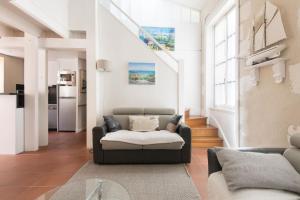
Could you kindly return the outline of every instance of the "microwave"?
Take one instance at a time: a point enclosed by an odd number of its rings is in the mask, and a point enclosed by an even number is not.
[[[61,85],[76,86],[76,73],[75,71],[71,71],[65,70],[63,71],[59,71],[58,74],[58,84]]]

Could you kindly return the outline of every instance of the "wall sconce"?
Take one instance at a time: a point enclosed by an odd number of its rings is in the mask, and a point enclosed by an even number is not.
[[[105,72],[109,72],[111,71],[111,67],[112,65],[111,61],[103,59],[98,59],[100,60],[97,60],[96,64],[96,68],[98,71]]]

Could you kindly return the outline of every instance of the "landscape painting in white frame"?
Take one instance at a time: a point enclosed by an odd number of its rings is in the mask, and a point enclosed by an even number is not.
[[[140,85],[155,85],[156,81],[155,63],[139,62],[129,62],[128,64],[128,68],[129,84]]]

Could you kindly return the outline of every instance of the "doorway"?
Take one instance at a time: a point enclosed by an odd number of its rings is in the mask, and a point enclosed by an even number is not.
[[[81,51],[71,51],[53,50],[49,50],[47,63],[48,65],[48,123],[49,133],[59,133],[63,132],[74,133],[79,133],[86,130],[86,59],[86,53]]]

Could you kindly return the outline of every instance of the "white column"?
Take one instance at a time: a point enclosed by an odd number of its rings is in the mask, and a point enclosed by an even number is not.
[[[38,150],[39,145],[38,122],[38,106],[39,108],[38,99],[38,37],[25,33],[24,57],[24,76],[25,98],[25,151],[34,151]]]
[[[96,126],[97,122],[97,98],[96,69],[97,49],[97,45],[99,45],[97,42],[98,33],[97,32],[97,26],[98,28],[97,19],[98,15],[97,13],[98,7],[97,0],[91,0],[87,1],[89,10],[89,17],[88,15],[89,22],[87,26],[87,46],[86,50],[87,60],[87,64],[86,68],[87,74],[87,148],[92,148],[92,129]]]
[[[39,146],[47,146],[48,144],[48,80],[47,53],[45,49],[40,49],[38,52],[38,69],[39,79],[38,77],[39,85],[39,123],[38,121],[39,127]]]
[[[178,100],[178,114],[182,115],[184,118],[185,105],[184,98],[184,62],[183,60],[179,60],[178,69]]]

